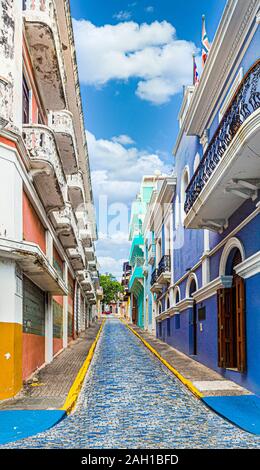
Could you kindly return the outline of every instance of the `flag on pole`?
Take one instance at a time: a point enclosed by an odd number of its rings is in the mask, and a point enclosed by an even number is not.
[[[199,76],[196,62],[195,58],[195,54],[193,54],[193,85],[195,85],[195,86],[199,84]]]
[[[203,15],[202,18],[202,62],[203,68],[205,64],[211,47],[209,42],[206,30],[205,21],[205,15]]]

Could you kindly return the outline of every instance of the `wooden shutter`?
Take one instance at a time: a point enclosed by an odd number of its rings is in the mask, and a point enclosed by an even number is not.
[[[237,347],[237,367],[240,372],[244,372],[246,369],[246,345],[245,322],[245,288],[244,279],[238,276],[236,276],[234,280],[235,285],[236,289],[236,325]]]
[[[233,328],[232,303],[232,288],[225,288],[218,290],[218,366],[222,368],[229,368],[234,367],[234,352],[233,345],[234,341]]]

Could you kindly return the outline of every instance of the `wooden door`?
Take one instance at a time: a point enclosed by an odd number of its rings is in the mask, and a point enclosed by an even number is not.
[[[232,288],[224,288],[219,290],[218,291],[218,366],[222,368],[231,368],[235,367],[234,362],[234,339],[233,330],[233,303]]]
[[[244,279],[238,276],[234,276],[234,283],[236,298],[236,340],[237,368],[240,372],[244,372],[246,369],[246,343],[245,320],[245,286]]]

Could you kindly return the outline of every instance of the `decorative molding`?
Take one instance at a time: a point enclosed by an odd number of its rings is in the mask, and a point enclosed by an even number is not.
[[[175,311],[177,312],[181,312],[189,308],[193,308],[194,304],[194,299],[192,298],[186,298],[182,300],[179,303],[174,306]]]
[[[249,278],[255,275],[260,273],[260,250],[253,255],[246,259],[241,263],[235,267],[235,270],[238,275],[245,279]]]
[[[224,247],[221,257],[219,267],[219,276],[225,276],[226,266],[228,259],[229,256],[231,252],[234,248],[236,248],[240,251],[243,262],[245,259],[245,251],[243,245],[239,239],[235,237],[231,237],[228,241]]]
[[[231,232],[217,245],[208,252],[208,256],[211,257],[221,249],[226,244],[229,239],[233,237],[247,225],[256,217],[260,214],[260,202],[256,205],[256,209],[247,217]],[[168,288],[173,288],[178,285],[182,283],[189,275],[189,273],[186,273]],[[202,264],[202,259],[201,257],[200,261],[193,266],[192,269],[193,272],[197,270]]]
[[[193,298],[196,302],[197,303],[201,302],[206,299],[211,297],[216,294],[217,290],[221,288],[226,288],[231,287],[233,277],[231,276],[219,276],[219,277],[215,279],[195,292],[193,295]]]
[[[189,275],[188,280],[187,278],[186,289],[186,298],[191,298],[189,297],[190,291],[189,293],[190,289],[190,286],[192,281],[194,280],[196,284],[196,292],[198,289],[198,280],[196,274],[193,272],[192,271]]]

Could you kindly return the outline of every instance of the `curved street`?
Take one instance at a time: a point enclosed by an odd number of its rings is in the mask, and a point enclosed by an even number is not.
[[[238,448],[259,447],[260,439],[237,428],[214,413],[192,395],[186,389],[143,345],[119,320],[110,317],[105,323],[91,367],[86,378],[74,413],[50,430],[32,437],[4,446],[10,448],[157,448]]]

